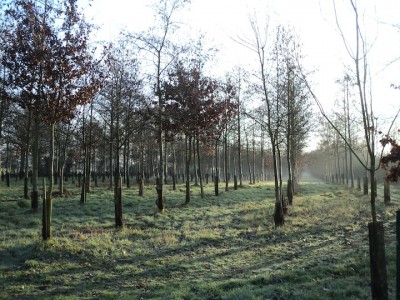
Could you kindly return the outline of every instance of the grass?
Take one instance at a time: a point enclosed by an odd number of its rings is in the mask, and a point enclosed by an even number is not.
[[[75,196],[54,199],[53,216],[53,238],[46,242],[40,241],[41,215],[30,212],[28,201],[22,199],[22,186],[18,183],[10,189],[3,188],[0,197],[0,299],[241,299],[371,299],[367,224],[370,220],[368,197],[346,187],[313,182],[303,182],[282,228],[273,227],[273,191],[271,183],[262,183],[222,193],[218,198],[212,195],[213,189],[211,185],[206,186],[206,199],[200,199],[198,187],[193,187],[190,206],[180,206],[184,201],[183,184],[175,192],[166,187],[167,213],[158,213],[155,206],[156,190],[151,186],[146,188],[144,197],[139,198],[137,188],[123,189],[123,207],[125,227],[119,230],[114,229],[113,194],[106,187],[94,188],[85,205],[79,204],[79,188],[70,184],[66,186]],[[377,205],[380,220],[384,220],[390,298],[395,298],[395,211],[400,208],[399,189],[392,186],[393,203],[385,206],[380,196]]]

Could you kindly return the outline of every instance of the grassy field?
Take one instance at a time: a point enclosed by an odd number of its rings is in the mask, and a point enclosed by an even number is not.
[[[41,213],[33,214],[29,208],[30,202],[22,199],[22,188],[19,184],[9,189],[3,188],[0,195],[0,299],[238,299],[370,299],[369,258],[367,224],[370,220],[368,198],[345,187],[314,182],[303,182],[282,228],[273,227],[273,188],[271,183],[262,183],[222,193],[219,197],[212,196],[212,185],[206,187],[206,199],[200,199],[198,189],[194,187],[190,206],[181,206],[184,200],[184,187],[180,185],[176,192],[166,189],[166,199],[168,211],[162,214],[155,211],[155,187],[146,187],[145,196],[139,198],[137,189],[123,189],[123,207],[125,227],[119,231],[114,228],[114,208],[111,191],[105,188],[95,188],[88,196],[87,205],[79,204],[79,188],[71,185],[66,187],[74,194],[68,197],[55,199],[53,209],[53,238],[47,242],[41,242]],[[392,188],[393,202],[388,206],[383,205],[381,196],[378,200],[379,220],[384,220],[390,299],[395,298],[395,213],[400,207],[399,189]]]

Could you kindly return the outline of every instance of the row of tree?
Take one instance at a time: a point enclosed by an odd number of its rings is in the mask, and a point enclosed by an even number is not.
[[[283,188],[283,167],[288,171],[288,203],[292,203],[292,196],[302,150],[309,130],[310,116],[308,95],[299,75],[301,49],[292,31],[281,26],[275,30],[273,43],[269,46],[258,33],[255,20],[252,24],[255,35],[255,43],[242,39],[242,43],[256,52],[260,60],[261,72],[252,73],[238,68],[221,80],[207,74],[207,65],[212,59],[212,50],[204,49],[202,38],[182,44],[175,42],[172,37],[179,27],[174,21],[174,13],[185,5],[185,1],[164,1],[156,8],[157,26],[141,33],[123,33],[117,42],[96,48],[89,42],[92,26],[87,23],[74,0],[41,2],[22,0],[8,2],[3,8],[1,37],[2,41],[1,114],[0,124],[7,125],[0,133],[6,145],[5,168],[11,166],[10,145],[19,151],[19,170],[25,177],[25,196],[28,197],[29,174],[32,182],[32,210],[38,209],[38,178],[41,162],[45,161],[50,180],[44,207],[43,239],[51,237],[50,229],[54,178],[59,177],[59,193],[64,194],[64,173],[80,172],[82,180],[81,202],[85,204],[87,192],[91,189],[92,174],[109,174],[109,186],[114,188],[116,219],[116,226],[123,226],[121,191],[123,181],[130,187],[130,174],[134,172],[142,195],[144,181],[154,175],[158,195],[156,203],[159,210],[164,210],[163,186],[170,175],[174,187],[179,173],[185,178],[186,188],[185,204],[190,203],[190,180],[192,175],[203,191],[204,179],[212,178],[217,196],[222,164],[226,190],[231,175],[237,187],[242,185],[244,160],[247,162],[250,183],[265,177],[269,166],[275,182],[276,207],[275,224],[282,225],[285,202]],[[274,62],[270,65],[266,65],[270,58]],[[266,75],[266,67],[273,69]]]

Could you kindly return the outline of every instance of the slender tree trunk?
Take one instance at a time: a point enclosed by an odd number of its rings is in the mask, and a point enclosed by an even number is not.
[[[120,170],[119,163],[118,164],[117,161],[115,163],[115,177],[114,175],[115,180],[114,193],[115,213],[115,225],[118,229],[119,228],[123,227],[122,208],[122,187]],[[119,160],[118,150],[116,150],[116,160]]]
[[[292,168],[291,157],[290,152],[291,154],[290,147],[291,147],[290,138],[288,134],[287,141],[287,158],[288,172],[287,191],[287,196],[288,204],[291,205],[292,205],[293,197],[293,179]]]
[[[287,89],[287,110],[288,108],[287,117],[287,124],[286,145],[287,167],[288,171],[287,192],[287,200],[289,205],[292,205],[293,195],[293,184],[292,163],[292,159],[291,157],[293,144],[292,141],[292,120],[294,117],[294,112],[292,106],[292,98],[290,84],[290,72],[288,72]]]
[[[191,155],[192,139],[190,135],[189,137],[185,137],[185,154],[186,160],[185,167],[186,179],[185,192],[186,190],[185,199],[185,203],[186,205],[190,203],[190,173]]]
[[[283,214],[286,214],[287,212],[287,206],[284,200],[283,189],[282,170],[282,159],[281,152],[278,144],[277,147],[277,151],[278,167],[279,185],[280,200],[283,212]]]
[[[385,180],[384,183],[384,202],[385,204],[389,204],[391,200],[390,191],[390,182],[387,180]]]
[[[203,183],[202,174],[201,167],[202,169],[201,161],[199,139],[197,135],[196,141],[197,159],[198,160],[197,163],[198,172],[200,184],[201,197],[203,200],[204,196],[204,192]]]
[[[24,180],[24,197],[25,199],[29,199],[29,153],[31,138],[30,139],[31,128],[31,124],[32,114],[31,110],[29,110],[28,115],[27,135],[26,144],[25,161]]]
[[[264,131],[261,127],[261,131],[260,152],[260,176],[262,181],[264,181],[266,180],[265,167],[265,159],[264,142]]]
[[[120,160],[120,117],[119,113],[120,101],[120,95],[117,94],[117,100],[116,98],[117,106],[116,122],[115,131],[115,171],[114,178],[115,176],[114,188],[114,192],[115,214],[115,227],[119,228],[123,227],[122,206],[122,183],[121,179]]]
[[[82,130],[82,138],[84,150],[83,159],[84,159],[83,166],[82,182],[81,189],[81,193],[80,202],[81,204],[85,204],[87,200],[87,189],[88,185],[87,184],[87,166],[88,162],[87,151],[86,130],[86,122],[85,115],[83,112],[82,121],[83,119]]]
[[[167,142],[165,136],[164,138],[164,157],[163,170],[164,184],[168,184],[167,171],[167,166],[168,164],[167,159],[168,147]]]
[[[157,197],[156,204],[159,211],[164,211],[163,190],[163,184],[164,180],[163,175],[164,162],[163,149],[163,125],[162,127],[163,119],[163,103],[161,85],[161,75],[162,71],[161,66],[161,50],[157,52],[157,69],[156,84],[157,88],[156,95],[158,98],[158,126],[157,130],[158,150],[159,157],[158,176],[158,184],[156,185]]]
[[[215,196],[219,196],[219,171],[218,148],[218,140],[216,140],[215,143],[215,166],[214,183],[214,190]]]
[[[89,127],[89,131],[88,135],[89,135],[88,141],[87,152],[87,164],[86,169],[87,167],[86,176],[86,186],[87,192],[90,192],[92,187],[91,181],[92,177],[92,161],[93,135],[93,101],[91,101],[90,106],[90,112]]]
[[[143,196],[144,188],[144,147],[142,137],[142,131],[140,134],[140,155],[139,174],[139,196]]]
[[[278,162],[277,147],[276,142],[277,144],[276,138],[272,134],[271,141],[272,148],[273,162],[274,175],[275,191],[275,205],[274,220],[275,226],[282,226],[284,223],[284,219],[282,203],[281,198],[281,192],[279,182]]]
[[[240,115],[240,105],[238,104],[238,122],[237,121],[238,129],[238,150],[237,148],[238,154],[238,167],[239,183],[239,187],[243,188],[243,172],[242,168],[241,145],[241,134]],[[241,102],[238,99],[238,103]]]
[[[175,192],[176,188],[176,179],[177,181],[176,175],[177,177],[176,170],[176,154],[175,145],[173,142],[172,147],[172,157],[173,161],[172,176],[172,188]]]
[[[54,185],[54,169],[55,147],[55,125],[53,122],[50,126],[50,169],[49,184],[49,188],[47,193],[47,197],[45,202],[43,220],[46,222],[43,222],[43,230],[42,235],[44,240],[51,239],[51,226],[52,204],[52,196]]]
[[[234,180],[234,190],[238,190],[238,184],[236,170],[236,160],[234,156],[233,161],[234,159],[233,163],[234,167],[233,171],[234,177],[233,176]]]
[[[126,181],[126,187],[129,188],[130,188],[130,180],[129,163],[129,158],[130,146],[129,139],[128,137],[126,144],[126,153],[125,157],[126,161],[124,171],[125,171]]]
[[[35,115],[34,122],[34,138],[32,152],[32,182],[31,203],[31,208],[33,212],[37,212],[39,202],[38,181],[39,158],[39,119],[37,115]]]
[[[225,191],[229,191],[229,186],[228,163],[228,151],[227,134],[227,129],[225,129],[224,140],[224,169],[225,175],[224,173],[225,179]]]
[[[114,153],[113,152],[114,134],[113,124],[114,120],[113,108],[111,108],[111,114],[110,129],[110,133],[109,152],[109,188],[112,189],[114,185],[113,177],[114,173],[113,162],[113,157]]]
[[[9,136],[7,139],[6,146],[6,180],[6,185],[9,189],[10,187],[10,179],[11,165],[10,152],[10,148],[9,144],[10,144],[9,140]]]
[[[64,193],[64,177],[66,157],[66,153],[67,149],[70,139],[70,133],[71,127],[69,124],[68,127],[65,138],[64,144],[60,149],[59,169],[60,182],[59,183],[59,189],[60,195],[63,195]]]
[[[256,182],[255,170],[256,168],[256,160],[255,155],[256,157],[255,150],[255,131],[253,126],[253,132],[252,149],[252,172],[253,184],[257,183]]]
[[[248,136],[246,132],[246,149],[247,159],[248,169],[249,179],[249,183],[251,184],[253,183],[252,178],[251,166],[250,161],[249,145]]]
[[[337,134],[336,136],[336,151],[337,167],[337,178],[336,182],[339,184],[341,181],[341,174],[340,163],[339,146],[339,138]]]
[[[194,186],[199,186],[198,179],[197,165],[196,148],[196,138],[194,135],[194,139],[193,137],[192,142],[193,142],[191,147],[193,156],[193,163],[194,181]]]

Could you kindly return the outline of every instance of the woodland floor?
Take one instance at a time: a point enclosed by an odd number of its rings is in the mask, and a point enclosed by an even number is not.
[[[119,231],[114,228],[113,193],[105,187],[93,188],[85,205],[79,204],[79,188],[70,183],[65,187],[74,194],[67,197],[53,199],[53,238],[46,242],[41,241],[41,213],[31,213],[29,201],[22,198],[22,183],[14,183],[10,189],[3,187],[0,196],[0,299],[251,299],[371,299],[367,224],[370,220],[368,197],[355,190],[342,186],[315,182],[302,182],[282,228],[275,228],[273,224],[273,188],[271,183],[258,183],[236,191],[232,188],[218,197],[212,195],[212,185],[207,186],[205,199],[200,199],[198,187],[193,187],[190,206],[180,206],[184,199],[184,186],[179,186],[177,191],[171,191],[167,186],[166,199],[168,211],[162,214],[155,211],[156,190],[152,185],[146,188],[144,197],[139,198],[137,188],[123,189],[123,207],[125,227]],[[400,187],[392,187],[392,204],[383,205],[381,190],[378,195],[379,220],[384,221],[390,298],[395,298],[395,224],[396,212],[400,207]]]

